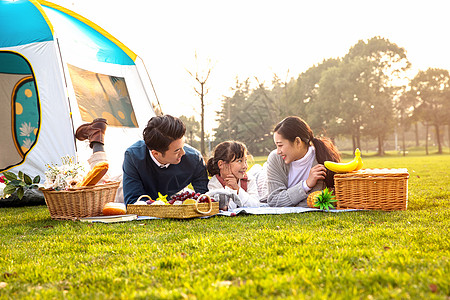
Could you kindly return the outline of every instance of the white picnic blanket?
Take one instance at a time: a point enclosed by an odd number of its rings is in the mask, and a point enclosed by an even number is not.
[[[213,216],[205,216],[199,218],[208,218],[216,216],[225,216],[229,217],[241,215],[254,215],[277,214],[303,213],[308,212],[327,212],[334,213],[356,211],[361,211],[358,209],[339,209],[341,210],[332,209],[328,211],[314,208],[294,207],[270,207],[266,204],[262,204],[265,206],[257,207],[245,207],[233,209],[234,210],[224,211],[220,210],[219,213]],[[136,220],[159,219],[155,217],[139,216]]]
[[[314,208],[294,207],[276,207],[262,206],[260,207],[247,207],[237,208],[232,210],[226,211],[221,211],[216,215],[227,216],[234,216],[242,214],[253,215],[276,214],[304,213],[307,212],[328,212],[335,213],[339,212],[360,211],[357,209],[341,209],[339,210],[335,209],[331,209],[328,211]]]

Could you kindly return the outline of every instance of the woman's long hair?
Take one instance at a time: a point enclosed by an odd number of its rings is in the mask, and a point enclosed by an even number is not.
[[[308,124],[302,119],[296,116],[291,116],[286,118],[276,125],[273,132],[276,132],[286,139],[293,143],[298,136],[307,146],[312,144],[315,148],[316,152],[316,158],[319,164],[324,164],[324,161],[329,161],[340,162],[340,155],[337,149],[329,138],[316,138]],[[327,187],[334,188],[334,172],[327,170],[325,181]]]

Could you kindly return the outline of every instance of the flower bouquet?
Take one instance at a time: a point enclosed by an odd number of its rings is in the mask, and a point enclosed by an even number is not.
[[[45,189],[51,189],[56,191],[67,190],[74,188],[82,181],[86,174],[84,167],[78,163],[75,162],[73,157],[65,156],[62,159],[63,164],[60,166],[53,164],[47,166],[48,169],[45,173],[46,179],[44,183]]]

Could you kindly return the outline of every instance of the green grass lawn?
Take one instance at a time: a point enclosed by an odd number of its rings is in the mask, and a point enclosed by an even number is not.
[[[409,168],[409,210],[392,212],[368,211],[337,213],[316,212],[299,214],[227,217],[185,220],[151,220],[112,224],[89,224],[77,222],[52,220],[45,206],[0,209],[0,299],[255,299],[279,298],[284,299],[450,299],[450,174],[450,155],[385,157],[364,157],[365,168]]]

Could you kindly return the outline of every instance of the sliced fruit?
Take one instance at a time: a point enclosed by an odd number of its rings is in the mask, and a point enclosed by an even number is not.
[[[193,204],[197,203],[197,201],[193,199],[189,198],[190,199],[187,199],[183,201],[183,205]]]

